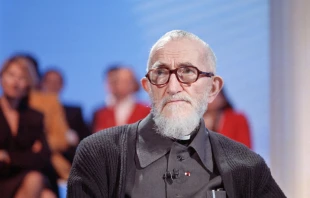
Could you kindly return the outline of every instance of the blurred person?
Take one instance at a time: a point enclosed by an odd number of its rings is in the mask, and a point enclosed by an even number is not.
[[[152,102],[152,109],[150,114],[144,119],[132,124],[105,129],[86,138],[80,143],[73,163],[68,182],[68,198],[87,197],[109,198],[120,197],[146,197],[150,198],[167,197],[193,197],[198,198],[205,197],[209,198],[222,197],[237,198],[241,197],[252,198],[256,197],[263,198],[275,197],[279,198],[286,197],[274,180],[263,158],[244,145],[206,128],[204,123],[203,116],[207,108],[207,104],[213,101],[223,86],[223,79],[216,74],[216,63],[215,56],[208,44],[194,34],[180,30],[174,30],[163,35],[151,48],[147,66],[147,74],[141,81],[143,88],[149,95]]]
[[[35,56],[29,53],[16,53],[15,56],[19,56],[24,58],[30,62],[33,66],[37,75],[38,78],[41,79],[41,73],[39,68],[39,64]],[[41,84],[40,83],[36,83],[35,88],[39,88],[37,87]]]
[[[40,90],[40,81],[37,81],[35,87],[30,91],[29,96],[29,105],[34,109],[40,112],[44,115],[44,128],[49,146],[52,152],[52,156],[51,157],[52,163],[56,170],[58,175],[62,179],[67,180],[70,172],[71,165],[70,161],[65,158],[62,154],[65,151],[70,147],[70,144],[75,144],[74,142],[70,142],[70,139],[68,139],[68,132],[70,132],[69,128],[62,105],[58,102],[58,95],[50,93],[45,93]],[[18,53],[14,55],[20,57],[21,57],[35,67],[36,77],[41,77],[40,73],[38,61],[32,55],[24,53]]]
[[[0,98],[0,196],[3,198],[39,198],[37,197],[51,198],[56,197],[57,189],[56,177],[52,174],[53,170],[50,159],[51,153],[45,138],[43,123],[43,115],[39,112],[28,106],[28,95],[31,88],[35,86],[37,80],[35,72],[35,68],[24,59],[20,57],[12,57],[6,61],[0,71],[1,86],[3,90],[3,94]]]
[[[251,149],[251,140],[250,135],[251,137],[250,128],[247,119],[242,113],[235,111],[231,103],[228,99],[223,88],[213,102],[208,105],[208,109],[204,115],[204,119],[206,127],[211,130],[216,131],[228,137],[245,145]]]
[[[120,66],[115,66],[108,69],[106,77],[108,90],[109,90],[107,104],[105,107],[101,108],[94,113],[93,122],[93,132],[96,132],[102,129],[127,124],[133,123],[147,116],[150,112],[150,108],[143,104],[136,101],[134,94],[138,91],[140,87],[138,82],[135,77],[133,72],[128,68]]]
[[[66,158],[72,163],[77,144],[78,142],[86,137],[91,134],[91,133],[83,118],[82,111],[81,107],[77,106],[67,105],[68,104],[62,106],[64,107],[64,108],[67,121],[71,130],[70,136],[72,136],[68,138],[72,139],[75,143],[71,146],[64,152],[63,153]],[[59,97],[63,89],[64,85],[64,79],[63,74],[59,71],[61,70],[53,69],[49,69],[42,75],[41,86],[40,86],[42,91],[46,93],[53,93],[57,95]]]

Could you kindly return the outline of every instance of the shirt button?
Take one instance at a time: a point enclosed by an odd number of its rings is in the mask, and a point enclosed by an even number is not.
[[[182,195],[178,194],[174,195],[179,198],[184,197]]]
[[[184,159],[181,155],[177,155],[177,160],[179,161],[183,161]]]

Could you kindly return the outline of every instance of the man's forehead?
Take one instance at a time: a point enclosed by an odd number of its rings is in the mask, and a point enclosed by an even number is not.
[[[186,63],[190,63],[193,65],[197,64],[199,62],[204,61],[204,50],[201,44],[196,41],[192,40],[186,40],[182,39],[184,40],[175,40],[167,42],[163,44],[157,45],[155,49],[153,50],[151,58],[150,66],[154,67],[160,65],[166,65],[171,63],[171,61],[178,61],[175,63],[179,63],[181,64]]]
[[[173,47],[178,46],[179,48],[180,49],[184,47],[185,48],[189,48],[187,47],[200,49],[204,46],[198,41],[193,39],[185,38],[178,38],[180,39],[168,40],[163,40],[157,43],[155,47],[154,46],[154,51],[157,51],[162,49],[166,49],[175,48]]]
[[[167,63],[164,61],[157,60],[157,61],[152,64],[151,66],[152,68],[165,67],[169,68],[171,65],[170,61],[169,63]],[[174,62],[172,63],[176,66],[174,67],[187,66],[196,66],[193,63],[184,61],[185,62],[180,62],[180,61],[178,62]]]

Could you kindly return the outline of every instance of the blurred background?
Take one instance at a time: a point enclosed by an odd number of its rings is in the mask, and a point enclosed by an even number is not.
[[[269,140],[268,118],[269,72],[269,9],[267,0],[243,1],[220,3],[221,2],[196,0],[192,1],[155,1],[122,0],[124,1],[103,1],[81,2],[77,3],[57,1],[3,1],[0,6],[1,19],[0,58],[2,62],[10,55],[16,52],[28,52],[34,55],[38,59],[42,72],[50,67],[59,67],[65,75],[65,87],[61,98],[64,102],[68,101],[79,104],[83,107],[85,119],[91,121],[93,110],[104,102],[106,92],[103,79],[105,70],[112,64],[123,64],[132,67],[139,80],[146,74],[146,64],[150,48],[164,33],[173,29],[183,29],[194,33],[210,44],[218,59],[218,74],[224,78],[227,94],[238,109],[245,111],[249,118],[253,130],[254,150],[260,153],[268,162]],[[138,98],[143,101],[148,102],[148,95],[141,90]]]
[[[83,1],[43,1],[37,0],[25,1],[0,1],[0,62],[16,52],[24,52],[32,54],[38,59],[41,73],[52,67],[60,69],[63,73],[65,78],[65,86],[61,96],[61,101],[82,106],[84,119],[90,124],[95,109],[103,104],[107,96],[107,91],[104,78],[106,69],[112,64],[122,64],[132,68],[139,80],[144,76],[149,51],[153,43],[166,32],[175,29],[180,29],[192,32],[210,44],[217,57],[217,73],[224,78],[226,94],[236,109],[246,115],[250,124],[253,150],[258,153],[270,164],[274,155],[284,155],[280,151],[272,156],[270,148],[270,141],[278,138],[272,139],[271,128],[272,102],[276,98],[271,92],[272,74],[281,67],[275,68],[272,64],[271,56],[272,42],[272,9],[282,9],[281,13],[289,12],[289,2],[285,3],[278,1],[272,3],[267,0],[236,1],[178,0],[127,0],[109,1],[105,0]],[[149,103],[147,94],[140,90],[136,99],[145,103]],[[309,17],[300,16],[305,22],[309,32]],[[306,38],[307,48],[310,56],[309,37]],[[303,8],[302,4],[298,4],[298,9]],[[309,3],[303,1],[308,9]],[[285,192],[291,192],[290,189],[284,189]],[[306,68],[309,74],[309,64]],[[305,85],[309,90],[310,84]],[[280,8],[284,4],[285,9]]]

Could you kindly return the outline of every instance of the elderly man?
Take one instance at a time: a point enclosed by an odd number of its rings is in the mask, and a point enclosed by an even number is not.
[[[248,197],[285,197],[281,190],[272,177],[269,169],[262,158],[244,146],[229,139],[217,133],[212,132],[206,129],[202,118],[208,103],[212,102],[223,86],[223,81],[220,77],[215,75],[215,57],[209,46],[195,35],[184,31],[176,30],[167,33],[156,42],[150,52],[146,77],[142,79],[142,86],[148,93],[152,102],[152,109],[150,114],[144,119],[134,124],[111,128],[95,134],[84,140],[80,145],[73,164],[68,184],[68,197],[146,197],[150,198],[175,197],[227,197],[231,198]]]

